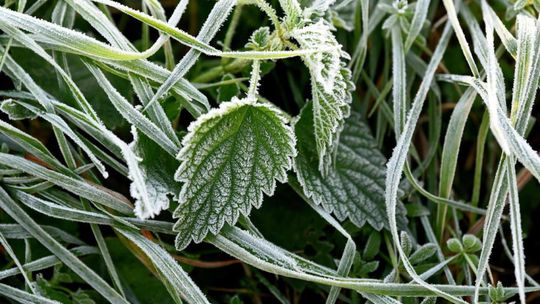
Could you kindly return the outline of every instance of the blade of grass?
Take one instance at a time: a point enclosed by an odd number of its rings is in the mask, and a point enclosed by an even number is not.
[[[456,6],[452,0],[443,0],[443,3],[446,9],[448,18],[453,27],[463,53],[471,71],[474,77],[479,77],[479,71],[475,63],[468,43],[462,28],[460,24],[458,19]],[[462,5],[461,1],[457,1],[458,7]]]
[[[220,27],[225,21],[230,12],[236,3],[234,0],[220,0],[215,4],[197,36],[198,39],[206,43],[210,42],[217,32]],[[150,107],[173,87],[176,82],[184,76],[195,63],[200,56],[201,52],[192,48],[181,60],[175,67],[171,73],[162,83],[150,101],[145,106],[144,111]]]
[[[169,292],[174,293],[182,297],[189,303],[210,303],[204,295],[187,274],[172,257],[172,256],[161,247],[146,238],[140,234],[126,229],[119,229],[115,229],[135,244],[147,255],[154,265],[157,271],[161,273],[163,279],[166,280]]]
[[[26,287],[35,295],[39,295],[39,293],[36,289],[30,278],[15,253],[7,240],[1,232],[0,233],[0,244],[7,253],[10,258],[12,259],[16,266],[19,271],[22,275],[26,284]]]
[[[48,299],[44,297],[37,295],[32,294],[22,290],[17,289],[6,284],[0,283],[0,294],[15,301],[22,303],[31,303],[40,304],[38,303],[47,304],[60,304],[60,302]]]
[[[61,262],[55,255],[49,255],[24,264],[22,267],[24,270],[29,272],[40,271],[60,264]],[[98,254],[99,252],[95,247],[85,246],[78,246],[69,250],[76,256],[83,256],[93,254]],[[20,274],[22,273],[19,267],[14,267],[0,271],[0,279],[3,279]]]
[[[429,64],[428,68],[412,104],[403,132],[400,136],[390,159],[387,164],[386,192],[385,197],[391,233],[395,244],[405,268],[413,280],[428,290],[452,302],[465,303],[464,301],[439,289],[433,285],[428,284],[419,277],[409,261],[401,245],[396,219],[396,212],[397,196],[401,177],[411,143],[413,133],[421,111],[425,99],[435,72],[437,68],[450,39],[452,33],[450,24],[447,24],[443,32]]]
[[[128,303],[123,298],[100,277],[96,273],[83,263],[72,253],[59,243],[36,223],[28,214],[24,212],[10,196],[6,193],[4,189],[0,187],[0,205],[3,210],[19,223],[24,225],[25,229],[31,234],[43,245],[59,258],[63,263],[76,273],[106,299],[112,303]]]

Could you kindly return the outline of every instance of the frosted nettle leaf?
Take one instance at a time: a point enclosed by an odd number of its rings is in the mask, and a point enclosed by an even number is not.
[[[270,38],[270,28],[268,27],[262,27],[253,32],[253,33],[250,38],[250,40],[247,44],[246,47],[250,49],[257,50],[261,50],[265,49],[268,45]]]
[[[134,128],[131,129],[135,140],[129,145],[136,157],[140,159],[138,166],[143,179],[148,200],[146,202],[142,202],[139,188],[133,182],[131,185],[131,194],[136,200],[134,213],[140,218],[148,218],[156,215],[162,210],[169,208],[169,194],[176,195],[179,193],[181,187],[180,183],[174,180],[175,171],[179,164],[178,160],[173,157],[152,140]]]
[[[339,72],[342,67],[341,60],[342,57],[347,58],[349,57],[347,53],[343,51],[341,46],[337,41],[328,25],[323,19],[317,22],[295,30],[291,34],[299,43],[302,48],[317,49],[322,49],[323,51],[314,53],[303,57],[310,71],[312,77],[323,86],[326,92],[331,92],[337,79]]]
[[[304,17],[308,18],[309,19],[313,17],[313,15],[324,15],[336,1],[337,0],[313,0],[304,11]]]
[[[308,103],[302,111],[299,119],[295,124],[295,132],[298,142],[298,154],[295,160],[294,167],[305,194],[317,204],[321,205],[328,212],[333,212],[339,220],[350,219],[356,226],[361,227],[367,222],[376,229],[381,229],[388,226],[384,196],[385,186],[385,167],[386,159],[378,149],[376,141],[371,135],[370,129],[363,121],[360,115],[354,114],[346,120],[338,144],[335,162],[327,175],[323,176],[317,167],[318,159],[315,148],[315,140],[313,136],[313,115],[311,110],[312,104]],[[398,221],[402,223],[406,222],[402,211]]]
[[[314,48],[324,50],[304,57],[304,60],[310,71],[312,87],[313,109],[313,119],[316,147],[319,157],[319,170],[325,173],[329,170],[330,164],[328,155],[332,154],[335,149],[334,144],[338,137],[343,121],[349,114],[352,97],[350,92],[354,87],[351,81],[351,72],[345,65],[342,59],[349,59],[349,55],[343,51],[341,46],[337,41],[325,21],[321,20],[318,22],[293,31],[292,36],[304,47]]]
[[[272,195],[277,181],[286,182],[286,171],[292,166],[292,158],[296,155],[294,134],[291,128],[285,124],[285,119],[278,109],[268,104],[257,104],[254,99],[242,99],[234,98],[229,102],[223,103],[218,109],[214,109],[198,118],[188,129],[188,133],[183,140],[183,147],[178,156],[182,162],[176,174],[176,179],[184,182],[179,198],[179,205],[173,214],[178,220],[174,227],[177,232],[176,246],[179,251],[184,248],[192,241],[201,242],[209,231],[216,235],[225,223],[234,224],[241,213],[246,215],[250,213],[252,206],[259,208],[262,202],[263,194]]]
[[[296,0],[280,0],[279,2],[287,17],[292,18],[298,18],[302,13],[302,8],[300,7],[300,3]]]
[[[253,32],[248,43],[246,44],[246,48],[255,51],[279,51],[283,49],[283,45],[282,44],[281,39],[276,32],[271,32],[269,27],[261,27]]]

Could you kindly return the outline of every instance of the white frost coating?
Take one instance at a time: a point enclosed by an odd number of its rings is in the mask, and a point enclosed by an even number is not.
[[[305,62],[309,69],[311,76],[312,95],[313,101],[314,129],[317,150],[319,155],[319,170],[325,175],[331,164],[331,156],[335,150],[337,141],[344,120],[349,114],[352,97],[350,91],[355,87],[351,80],[351,72],[345,65],[342,59],[349,59],[349,55],[343,51],[341,46],[337,41],[331,31],[331,28],[323,19],[302,28],[293,30],[291,36],[297,40],[302,48],[310,48],[321,49],[320,52],[303,57]]]
[[[298,271],[302,271],[296,261],[285,253],[283,249],[270,242],[265,239],[256,237],[247,231],[239,229],[234,229],[227,235],[230,239],[258,257],[268,262],[270,262]]]
[[[335,4],[335,0],[314,0],[310,6],[304,10],[304,16],[308,18],[313,14],[323,14],[327,12],[331,5]]]
[[[139,136],[136,128],[132,125],[131,132],[133,136],[133,142],[129,144],[129,148],[133,153],[134,158],[138,163],[141,181],[145,184],[143,186],[139,181],[135,182],[135,181],[130,184],[130,195],[136,200],[134,212],[136,216],[142,219],[151,218],[160,213],[161,210],[165,210],[169,207],[169,203],[167,187],[158,183],[153,183],[150,178],[149,174],[141,164],[143,159],[140,155],[143,148],[141,146]]]
[[[301,15],[302,11],[300,4],[297,0],[280,0],[280,5],[288,17],[296,17]]]
[[[294,134],[291,128],[286,125],[286,120],[276,107],[266,104],[257,104],[253,98],[239,99],[235,97],[230,101],[200,117],[188,127],[188,133],[183,140],[183,147],[177,157],[182,162],[175,175],[176,180],[184,182],[179,195],[180,204],[173,214],[178,220],[174,228],[178,233],[175,246],[180,250],[186,247],[192,240],[196,242],[202,241],[209,231],[216,235],[225,223],[235,224],[240,214],[248,215],[253,207],[259,208],[263,199],[263,194],[272,195],[276,185],[276,181],[285,182],[287,178],[286,171],[292,167],[292,158],[296,155]]]
[[[326,93],[331,93],[334,87],[334,84],[338,77],[341,67],[341,58],[349,58],[348,54],[342,50],[342,48],[333,35],[329,26],[323,19],[315,23],[292,31],[291,36],[297,40],[303,48],[314,49],[319,49],[322,47],[331,49],[328,51],[315,53],[304,57],[306,63],[310,70],[312,77],[322,85]]]
[[[157,244],[147,239],[140,234],[129,230],[121,229],[116,229],[122,234],[136,244],[149,259],[157,270],[168,283],[171,287],[169,292],[179,293],[177,294],[188,303],[207,304],[211,304],[200,289],[192,280],[189,276],[167,251]]]

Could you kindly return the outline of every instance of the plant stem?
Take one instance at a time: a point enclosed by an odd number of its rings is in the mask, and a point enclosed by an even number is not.
[[[252,70],[251,74],[250,85],[248,91],[248,98],[256,98],[259,82],[261,77],[260,72],[260,60],[254,60],[252,66]]]

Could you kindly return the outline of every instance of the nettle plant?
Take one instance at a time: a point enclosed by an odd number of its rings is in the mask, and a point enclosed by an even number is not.
[[[253,302],[262,303],[256,290],[262,289],[274,302],[289,303],[307,289],[309,301],[395,303],[434,303],[438,298],[457,303],[485,301],[503,302],[512,297],[525,304],[527,292],[538,291],[538,283],[526,274],[516,165],[540,180],[540,157],[524,138],[535,119],[531,116],[540,74],[540,26],[537,2],[506,3],[505,22],[486,1],[419,1],[319,0],[280,0],[270,4],[264,0],[179,1],[167,12],[158,0],[126,1],[129,6],[109,0],[5,1],[0,9],[0,69],[3,76],[0,167],[0,241],[7,264],[0,271],[0,295],[12,302],[31,303],[242,302],[242,295],[224,295],[195,284],[186,271],[194,267],[222,267],[197,260],[213,247],[246,265],[246,285],[254,290]],[[303,216],[321,225],[304,244],[315,244],[316,255],[284,249],[263,236],[249,215],[275,194],[277,189],[308,207],[294,219],[300,223]],[[467,121],[476,112],[485,113],[473,134],[477,149],[473,183],[456,181],[470,192],[453,192],[459,153]],[[505,287],[486,274],[498,231],[513,266],[515,287]],[[195,36],[177,27],[188,8],[208,5],[209,11]],[[282,223],[281,212],[267,220],[279,226],[280,235],[297,233],[295,223]],[[443,125],[440,106],[443,98],[457,100],[449,121]],[[507,91],[501,61],[514,66],[512,90]],[[420,125],[423,106],[428,99],[428,135]],[[512,249],[508,248],[501,222],[510,222]],[[486,165],[483,155],[488,143],[497,143],[488,152],[493,161]],[[138,24],[136,41],[128,39],[129,25]],[[263,272],[304,281],[281,282]],[[89,224],[91,246],[80,239]],[[481,177],[491,170],[496,171],[488,186]],[[153,281],[136,272],[140,268],[155,275]],[[476,226],[484,228],[463,234],[464,225]],[[264,94],[279,89],[286,100],[276,101],[278,94]],[[487,187],[486,204],[480,203],[482,187]],[[334,239],[321,227],[330,227],[338,233]],[[417,133],[428,146],[412,142]],[[198,20],[197,10],[192,9],[189,20]],[[233,52],[233,39],[243,46]],[[278,66],[293,71],[281,75]],[[256,8],[264,18],[253,17]],[[453,68],[452,61],[467,64]],[[447,49],[458,50],[447,58]],[[508,202],[509,215],[502,214]],[[151,39],[151,28],[159,35]],[[216,35],[224,38],[211,44]],[[496,49],[495,36],[502,42]]]

